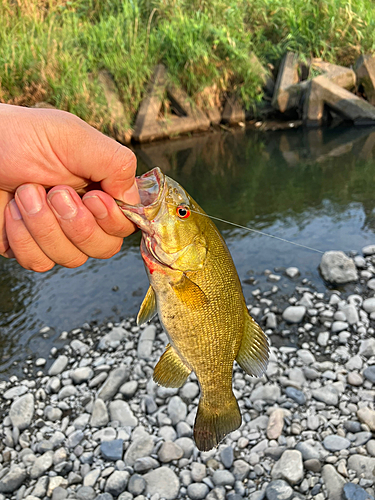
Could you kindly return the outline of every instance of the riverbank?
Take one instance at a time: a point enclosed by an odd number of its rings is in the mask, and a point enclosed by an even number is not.
[[[289,0],[281,5],[278,0],[257,0],[251,3],[234,1],[193,2],[182,0],[178,2],[156,0],[152,2],[140,0],[134,2],[56,1],[31,0],[26,2],[8,0],[0,5],[0,101],[30,106],[43,101],[61,109],[71,111],[101,130],[111,133],[113,129],[99,75],[100,70],[105,69],[112,74],[124,107],[123,130],[133,125],[136,112],[141,102],[145,88],[157,63],[164,63],[172,80],[182,86],[200,107],[207,108],[227,94],[235,94],[248,109],[260,101],[262,82],[257,70],[249,65],[249,54],[254,53],[268,70],[276,69],[286,51],[295,51],[303,58],[320,57],[329,62],[347,66],[353,64],[361,53],[371,52],[375,45],[373,24],[375,16],[375,6],[370,0],[345,2],[334,0],[322,3],[313,1]]]
[[[233,386],[243,414],[243,426],[226,438],[217,450],[200,454],[194,445],[192,431],[198,399],[198,384],[193,376],[180,390],[157,387],[152,381],[152,371],[168,340],[157,320],[142,328],[137,327],[133,318],[99,327],[87,324],[61,336],[66,345],[58,350],[54,346],[48,358],[30,359],[23,367],[24,377],[1,382],[2,391],[0,429],[2,437],[0,460],[0,498],[54,499],[144,500],[149,494],[153,500],[177,498],[239,500],[243,498],[275,500],[296,498],[335,499],[340,491],[349,500],[361,492],[361,498],[370,498],[374,493],[372,472],[375,466],[375,409],[375,350],[374,329],[375,313],[374,282],[375,246],[371,245],[353,259],[360,277],[351,291],[328,290],[318,293],[296,268],[288,268],[283,274],[266,271],[272,290],[263,293],[253,284],[251,312],[268,333],[272,345],[270,362],[265,375],[259,380],[248,376],[236,365]],[[288,297],[289,305],[281,309],[276,306],[285,280],[294,284],[294,290]],[[278,338],[287,339],[292,336],[298,337],[298,348],[275,342]]]

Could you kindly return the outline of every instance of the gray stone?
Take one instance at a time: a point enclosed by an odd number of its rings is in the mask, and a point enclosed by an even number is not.
[[[100,450],[102,455],[104,459],[116,461],[117,460],[121,460],[123,455],[123,443],[124,443],[122,439],[117,439],[109,441],[102,441],[100,446]]]
[[[359,374],[355,372],[351,372],[348,374],[347,381],[348,383],[353,386],[357,387],[362,385],[363,383],[363,377]]]
[[[232,472],[236,480],[242,481],[247,478],[248,475],[250,470],[250,467],[248,463],[241,459],[239,459],[234,461],[233,466]]]
[[[109,493],[115,497],[119,496],[126,488],[128,483],[130,474],[126,471],[114,471],[109,477],[106,484],[105,488],[105,492]]]
[[[368,245],[364,247],[363,246],[362,251],[363,255],[368,256],[375,254],[375,245]]]
[[[372,433],[367,431],[361,431],[363,432],[358,432],[355,436],[354,446],[362,446],[368,442],[372,437]]]
[[[348,257],[341,251],[329,251],[324,253],[320,263],[320,270],[324,279],[330,283],[342,284],[345,283],[358,280],[358,273],[353,260]]]
[[[371,495],[364,489],[357,484],[351,483],[346,483],[343,488],[344,498],[346,500],[374,500],[374,497]]]
[[[48,375],[53,376],[57,375],[63,372],[67,366],[69,361],[68,357],[64,355],[60,355],[54,362],[49,369],[48,374]]]
[[[276,408],[271,414],[268,421],[267,428],[267,435],[268,439],[274,439],[276,440],[281,436],[284,425],[284,411],[280,408]]]
[[[334,333],[338,333],[347,329],[349,325],[348,324],[347,322],[341,321],[334,321],[331,326],[331,331]]]
[[[361,340],[358,354],[364,357],[369,358],[375,355],[375,338],[367,338],[369,339]]]
[[[358,312],[356,308],[353,304],[348,304],[342,308],[342,311],[345,315],[347,322],[351,325],[355,324],[359,321],[359,317]]]
[[[146,488],[146,481],[143,477],[138,474],[133,474],[130,478],[127,488],[129,492],[133,494],[134,496],[141,495],[144,491]]]
[[[34,396],[29,393],[22,396],[13,402],[10,408],[9,415],[13,426],[18,428],[21,431],[29,427],[31,423],[34,413]]]
[[[215,470],[212,477],[213,483],[217,486],[233,486],[235,481],[235,477],[234,476],[230,471],[226,470]]]
[[[82,356],[84,356],[89,350],[89,346],[88,346],[84,343],[78,339],[74,339],[70,344],[71,348]]]
[[[328,500],[342,500],[343,490],[346,481],[336,470],[331,464],[326,464],[322,470],[322,475],[323,481],[327,491]]]
[[[47,489],[49,485],[49,477],[47,476],[43,476],[38,479],[38,480],[32,492],[33,495],[39,498],[44,498],[47,494]]]
[[[184,458],[190,458],[195,448],[195,444],[193,440],[190,438],[186,437],[182,437],[175,440],[176,444],[181,447],[184,453]]]
[[[167,441],[163,443],[158,452],[158,457],[161,463],[168,463],[174,460],[177,460],[183,457],[184,453],[184,452],[180,446],[179,446],[175,443],[171,441]]]
[[[76,496],[78,500],[94,500],[96,496],[95,490],[91,487],[87,486],[82,486],[76,491]]]
[[[93,377],[94,373],[92,369],[90,367],[86,366],[87,367],[81,367],[70,371],[70,377],[73,381],[76,384],[80,384],[87,381]]]
[[[266,488],[266,494],[267,500],[289,500],[294,496],[294,492],[291,486],[286,482],[280,479],[279,480],[271,481]]]
[[[82,441],[84,437],[84,432],[83,434],[82,430],[76,430],[70,434],[67,440],[67,447],[70,448],[74,448]]]
[[[315,362],[316,361],[314,356],[309,350],[305,349],[298,349],[296,353],[298,357],[304,364],[309,365]],[[304,369],[304,373],[307,378],[306,372]]]
[[[325,331],[324,332],[320,332],[318,335],[317,342],[320,346],[325,347],[328,345],[329,337],[329,332]]]
[[[120,400],[116,400],[109,403],[109,410],[111,421],[118,421],[121,426],[127,427],[127,426],[131,427],[135,427],[138,423],[138,419],[134,415],[128,403],[124,401]]]
[[[150,324],[142,331],[139,340],[137,350],[137,357],[140,359],[150,360],[151,355],[156,332],[156,325]]]
[[[93,427],[101,427],[105,426],[109,422],[109,418],[107,409],[105,403],[102,399],[99,398],[95,400],[93,408],[91,417],[90,424]]]
[[[111,399],[115,396],[119,389],[129,378],[129,370],[123,365],[111,371],[108,377],[98,393],[98,398],[100,398],[104,401],[107,401]]]
[[[209,491],[209,489],[207,485],[203,483],[193,483],[189,485],[188,484],[187,491],[188,497],[192,500],[203,500],[207,495]]]
[[[301,305],[302,306],[288,306],[283,312],[282,316],[284,320],[290,323],[300,323],[303,319],[305,315],[306,311],[306,307]]]
[[[303,460],[308,460],[313,459],[324,460],[326,456],[330,453],[324,449],[320,442],[314,441],[309,440],[310,441],[301,441],[294,447],[302,453]]]
[[[187,411],[187,407],[180,397],[176,395],[171,398],[168,404],[168,414],[172,421],[172,424],[175,425],[180,421],[181,421],[186,419]]]
[[[294,450],[285,450],[280,459],[275,464],[272,470],[271,475],[272,479],[285,479],[289,483],[293,485],[299,484],[303,478],[303,468],[302,455],[300,451]]]
[[[233,463],[234,457],[233,447],[232,446],[228,446],[224,448],[223,448],[220,453],[220,457],[221,461],[226,469],[230,469]]]
[[[372,298],[368,298],[363,301],[363,305],[362,306],[365,311],[369,313],[375,312],[375,297],[370,297]]]
[[[151,457],[145,456],[147,457],[142,457],[135,460],[134,467],[135,472],[137,472],[144,473],[149,471],[152,469],[158,468],[160,464],[159,463],[158,461]]]
[[[23,484],[27,477],[27,473],[25,469],[16,466],[12,469],[0,479],[0,493],[12,493],[16,490]]]
[[[358,477],[363,477],[366,479],[374,479],[374,473],[373,473],[375,466],[375,458],[361,455],[357,454],[354,454],[349,457],[348,462],[348,468],[353,469],[356,473]]]
[[[298,268],[296,267],[289,267],[285,270],[285,274],[290,278],[293,279],[297,277],[300,273]]]
[[[138,382],[134,380],[131,380],[122,385],[119,389],[119,392],[127,399],[129,399],[133,397],[136,392],[138,388]]]
[[[285,389],[285,391],[286,395],[300,405],[304,405],[306,402],[306,398],[303,392],[295,388],[290,386]]]
[[[275,402],[281,395],[281,392],[279,386],[272,384],[265,384],[257,387],[253,390],[250,396],[250,401],[263,400],[271,402]]]
[[[337,389],[331,384],[327,384],[327,385],[322,387],[318,389],[312,390],[311,395],[312,393],[312,397],[318,401],[320,401],[326,403],[324,404],[337,406],[339,401],[339,393]]]
[[[192,400],[199,394],[199,389],[198,385],[194,382],[186,382],[180,391],[181,397],[185,399]]]
[[[336,435],[329,435],[324,438],[323,442],[323,446],[329,451],[333,452],[340,451],[346,449],[350,447],[350,441],[347,439],[343,437]]]
[[[113,500],[113,496],[110,493],[106,492],[107,493],[102,493],[95,497],[95,500]]]
[[[126,465],[130,466],[134,465],[137,459],[150,455],[153,449],[154,445],[154,441],[153,437],[149,436],[148,434],[144,434],[142,437],[138,438],[132,442],[126,451],[124,459]]]
[[[28,388],[24,385],[18,385],[20,386],[13,387],[9,389],[3,394],[3,398],[8,400],[17,398],[28,392]]]
[[[167,500],[175,500],[178,496],[180,484],[177,476],[170,468],[163,466],[147,473],[144,477],[146,481],[147,485],[146,490],[146,494],[151,496],[157,494]]]
[[[305,469],[317,473],[321,471],[321,464],[319,460],[317,459],[310,459],[305,461],[304,460],[304,465]]]
[[[58,399],[61,400],[68,398],[69,398],[72,396],[76,396],[78,395],[78,391],[76,387],[72,385],[65,385],[67,386],[62,387],[57,396]]]
[[[194,461],[191,465],[191,479],[195,482],[201,482],[206,476],[206,468],[205,464],[199,463]]]
[[[68,494],[67,490],[64,488],[60,486],[57,486],[53,491],[52,496],[52,500],[65,500],[66,497],[67,499]]]
[[[46,419],[52,422],[58,421],[61,420],[63,414],[61,409],[47,405],[44,410],[44,415]]]
[[[375,382],[375,365],[370,365],[372,366],[367,367],[363,372],[364,377],[368,380],[374,384]]]
[[[111,347],[114,348],[119,346],[121,342],[125,337],[127,332],[126,331],[122,326],[117,326],[119,327],[113,327],[113,329],[108,333],[101,338],[98,345],[98,349],[103,350],[105,350]]]
[[[31,466],[30,475],[31,479],[36,479],[38,478],[42,475],[52,466],[53,462],[53,455],[54,455],[52,451],[48,451],[36,459],[32,467]]]
[[[84,476],[83,481],[83,485],[85,486],[89,486],[94,487],[101,473],[101,470],[98,468],[94,469],[93,469]]]

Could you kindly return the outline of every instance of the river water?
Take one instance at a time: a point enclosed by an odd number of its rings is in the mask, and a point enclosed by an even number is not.
[[[210,133],[205,135],[143,146],[136,149],[140,174],[156,165],[184,186],[208,214],[263,232],[323,251],[335,249],[360,252],[363,245],[375,243],[375,128],[343,128],[330,130],[296,130],[260,133],[249,130],[236,130]],[[30,357],[48,356],[52,345],[63,346],[58,338],[62,331],[75,329],[86,322],[104,323],[136,314],[148,284],[138,248],[140,237],[139,232],[126,240],[120,253],[108,261],[90,260],[83,266],[74,270],[57,267],[43,275],[24,270],[15,262],[0,258],[0,373],[17,373],[19,362]],[[281,275],[286,267],[296,266],[318,291],[325,288],[318,271],[321,254],[252,232],[222,223],[217,223],[226,240],[238,270],[246,298],[250,301],[255,287],[265,291],[275,285],[266,280],[264,271],[268,269]],[[286,277],[278,284],[287,291],[294,285]]]

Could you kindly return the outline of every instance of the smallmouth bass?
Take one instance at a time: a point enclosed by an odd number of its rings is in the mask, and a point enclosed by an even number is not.
[[[238,404],[232,390],[233,361],[237,362],[246,373],[260,377],[266,368],[269,354],[269,348],[266,336],[248,312],[239,279],[229,251],[216,226],[200,207],[178,183],[161,172],[159,168],[155,168],[136,179],[142,203],[135,206],[119,203],[122,212],[142,230],[141,252],[149,279],[150,285],[137,317],[138,325],[147,322],[157,313],[170,341],[155,367],[153,377],[155,382],[166,387],[181,387],[193,370],[202,389],[194,429],[194,438],[198,449],[205,451],[217,446],[226,435],[239,427],[242,421]]]

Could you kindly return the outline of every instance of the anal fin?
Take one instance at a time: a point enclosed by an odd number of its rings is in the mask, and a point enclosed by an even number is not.
[[[157,311],[156,302],[156,298],[155,293],[152,287],[150,286],[142,303],[137,317],[137,325],[141,325],[149,321],[156,315]]]
[[[178,388],[182,386],[191,372],[191,369],[187,367],[175,350],[170,344],[168,344],[165,351],[160,358],[154,369],[153,379],[156,383],[165,387]]]
[[[269,356],[269,344],[266,336],[260,327],[249,314],[246,307],[245,316],[245,330],[243,336],[242,341],[236,360],[237,362],[246,373],[250,375],[260,377],[264,372],[266,370]]]

